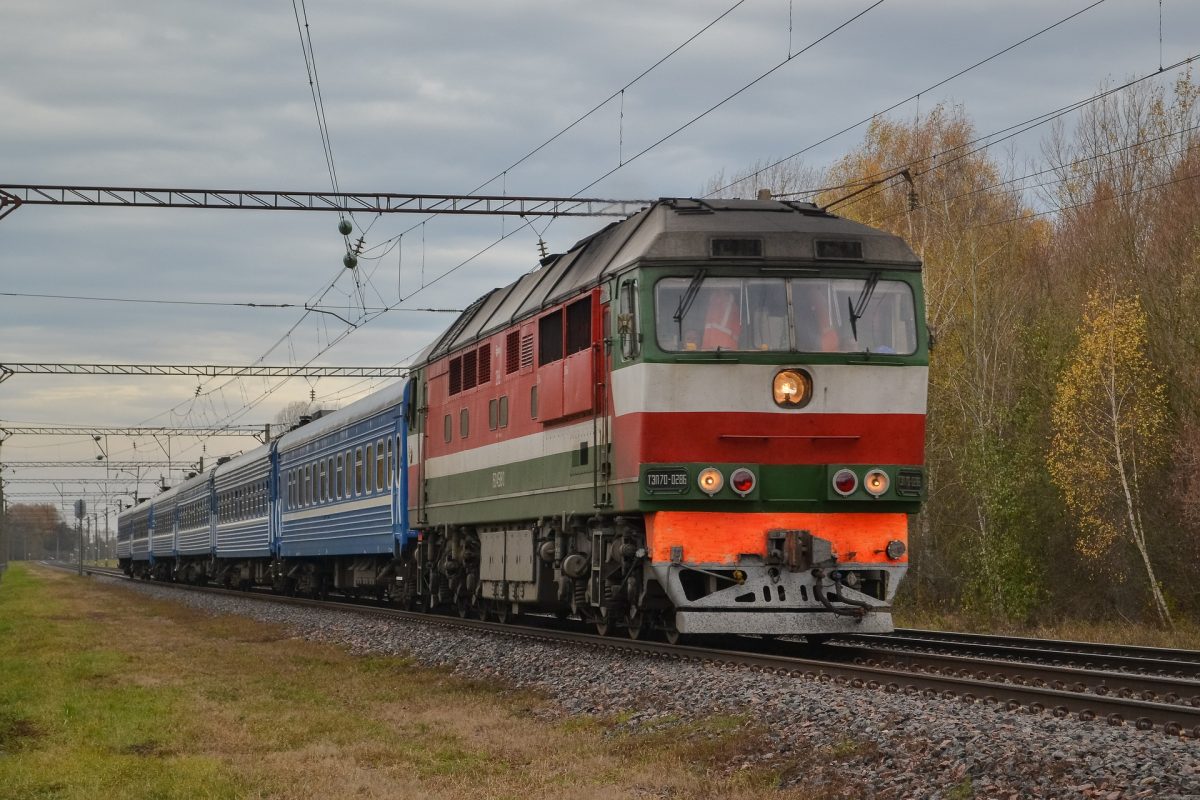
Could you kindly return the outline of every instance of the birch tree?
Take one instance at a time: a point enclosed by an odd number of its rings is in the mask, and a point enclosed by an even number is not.
[[[1086,559],[1097,560],[1108,553],[1122,537],[1134,544],[1144,568],[1156,614],[1163,627],[1172,627],[1170,612],[1151,561],[1142,514],[1142,483],[1148,472],[1161,463],[1166,449],[1168,425],[1165,386],[1147,356],[1147,318],[1139,298],[1108,291],[1091,293],[1086,303],[1078,341],[1056,387],[1052,408],[1053,439],[1048,458],[1050,474],[1077,522],[1076,548]]]
[[[930,358],[930,397],[927,430],[929,500],[914,538],[914,575],[918,583],[927,569],[949,570],[938,592],[961,592],[964,605],[987,614],[1005,617],[1026,614],[1037,595],[1019,533],[997,518],[1015,494],[1012,474],[997,467],[1010,460],[1005,453],[1022,359],[1022,329],[1033,285],[1026,266],[1046,227],[1022,217],[1022,200],[1004,185],[1001,165],[971,144],[978,137],[963,108],[938,105],[919,118],[907,120],[877,119],[870,124],[863,143],[837,162],[826,177],[831,186],[818,201],[832,204],[833,212],[892,231],[905,238],[925,262],[924,281],[927,320],[937,336],[937,348]],[[875,187],[873,181],[895,173],[906,167],[909,179],[894,178]]]

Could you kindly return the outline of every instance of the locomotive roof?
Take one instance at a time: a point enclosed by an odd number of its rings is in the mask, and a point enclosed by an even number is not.
[[[471,304],[440,337],[428,346],[414,361],[418,364],[443,356],[458,347],[534,314],[626,268],[636,261],[647,264],[696,263],[737,265],[770,263],[819,262],[816,258],[814,240],[852,240],[862,243],[863,261],[824,262],[859,269],[863,264],[887,266],[896,269],[920,270],[921,261],[900,237],[830,214],[809,203],[762,200],[707,200],[664,198],[622,221],[616,222],[577,242],[567,253],[552,258],[506,287],[495,289]],[[763,242],[763,258],[719,260],[712,258],[710,240],[721,238],[757,238]]]

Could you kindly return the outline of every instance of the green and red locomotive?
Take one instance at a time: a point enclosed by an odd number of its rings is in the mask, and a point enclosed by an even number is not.
[[[924,496],[924,440],[929,336],[924,321],[920,261],[901,239],[798,202],[665,199],[543,261],[540,268],[474,302],[414,364],[407,395],[407,536],[392,568],[401,598],[423,606],[454,605],[462,612],[506,616],[528,610],[580,616],[604,632],[726,633],[826,635],[891,630],[891,601],[907,566],[907,526]]]

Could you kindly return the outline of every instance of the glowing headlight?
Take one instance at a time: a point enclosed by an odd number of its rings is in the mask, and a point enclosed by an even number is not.
[[[720,491],[724,484],[724,478],[721,472],[715,468],[710,467],[702,470],[699,474],[697,480],[698,487],[704,492],[710,496],[715,494]]]
[[[777,405],[786,408],[798,408],[807,404],[811,398],[812,392],[812,382],[808,374],[801,370],[789,370],[781,371],[775,375],[773,382],[773,398]]]
[[[833,476],[833,487],[838,494],[844,496],[848,496],[854,493],[858,485],[858,480],[856,475],[852,470],[846,469],[841,469]]]
[[[864,476],[864,487],[867,492],[873,496],[878,497],[883,494],[888,490],[890,483],[889,477],[882,469],[872,469]]]

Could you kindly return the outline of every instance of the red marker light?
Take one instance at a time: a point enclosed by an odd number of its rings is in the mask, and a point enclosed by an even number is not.
[[[834,475],[833,484],[835,491],[842,496],[847,496],[853,493],[857,489],[858,483],[858,479],[854,472],[848,469],[841,469]]]
[[[732,473],[730,480],[730,484],[732,489],[739,495],[744,496],[750,493],[755,488],[756,480],[754,475],[749,469],[743,468],[739,468]]]

